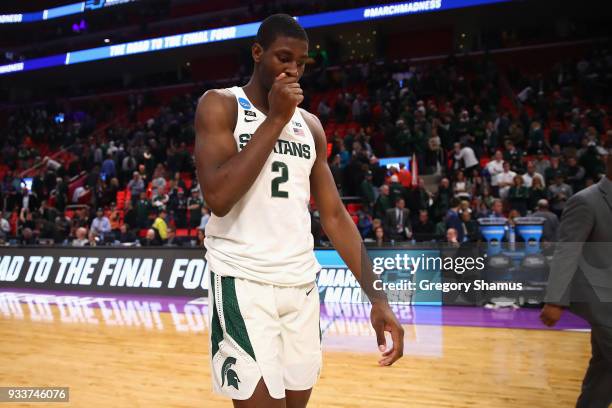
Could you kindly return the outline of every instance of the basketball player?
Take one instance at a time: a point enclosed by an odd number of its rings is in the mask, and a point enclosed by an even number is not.
[[[232,399],[235,407],[305,407],[321,368],[321,342],[319,320],[319,294],[315,282],[320,267],[314,255],[308,207],[311,192],[315,199],[325,231],[372,303],[371,320],[382,356],[378,364],[390,365],[403,355],[403,330],[389,306],[385,294],[374,290],[372,268],[356,226],[342,204],[326,160],[326,138],[320,120],[298,106],[304,99],[299,83],[308,57],[308,38],[302,27],[290,15],[278,14],[263,20],[251,49],[254,66],[253,74],[246,86],[207,91],[199,100],[195,121],[196,135],[195,156],[199,181],[206,200],[213,213],[206,227],[206,254],[211,278],[209,294],[210,344],[213,390]],[[384,331],[390,332],[394,344],[387,349]]]

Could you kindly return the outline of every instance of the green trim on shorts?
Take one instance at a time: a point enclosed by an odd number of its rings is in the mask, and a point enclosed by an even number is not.
[[[209,307],[213,307],[213,313],[211,327],[211,329],[212,357],[218,352],[220,343],[223,339],[223,333],[218,314],[215,296],[215,288],[214,273],[210,272],[210,278],[211,280],[209,289],[210,291],[209,295],[209,299],[214,299],[213,304],[209,303]]]
[[[241,314],[236,293],[234,277],[221,277],[222,300],[225,325],[225,332],[234,339],[239,346],[255,360],[256,360],[255,354],[248,334],[244,320]]]

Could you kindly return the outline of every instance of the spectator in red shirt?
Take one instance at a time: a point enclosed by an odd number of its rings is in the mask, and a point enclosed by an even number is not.
[[[412,181],[412,177],[411,173],[406,167],[404,163],[399,163],[400,169],[398,173],[398,176],[400,184],[406,188],[410,188],[411,186]]]

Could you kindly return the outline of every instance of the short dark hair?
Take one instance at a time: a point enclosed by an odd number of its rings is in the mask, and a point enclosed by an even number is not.
[[[300,39],[308,42],[308,36],[303,28],[294,18],[287,14],[275,14],[266,18],[261,24],[258,30],[255,41],[261,45],[264,49],[271,45],[275,41],[277,37],[282,36]]]

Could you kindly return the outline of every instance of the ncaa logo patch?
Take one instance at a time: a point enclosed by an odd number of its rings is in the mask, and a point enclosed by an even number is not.
[[[251,109],[251,105],[249,101],[247,99],[240,97],[238,100],[239,103],[242,108],[247,109]]]

